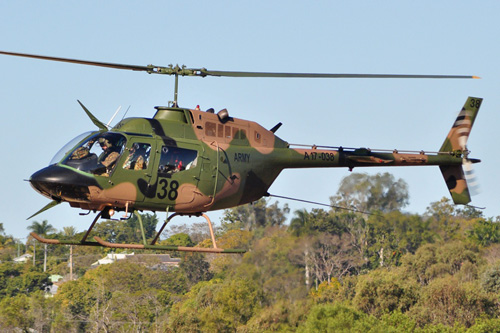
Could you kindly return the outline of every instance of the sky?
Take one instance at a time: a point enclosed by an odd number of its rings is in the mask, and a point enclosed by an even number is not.
[[[84,1],[27,2],[23,1],[0,1],[0,50],[125,64],[166,66],[170,64],[215,70],[294,72],[478,75],[482,80],[335,79],[181,78],[179,86],[179,104],[184,107],[221,110],[227,108],[231,116],[255,121],[267,128],[283,122],[276,134],[290,143],[388,149],[437,151],[468,96],[483,97],[484,101],[468,142],[471,157],[483,160],[474,168],[482,188],[471,204],[486,208],[483,212],[486,217],[500,216],[498,200],[500,154],[495,151],[500,136],[497,126],[500,122],[500,47],[498,42],[500,2],[496,1],[296,1],[136,1]],[[28,218],[50,201],[34,191],[26,180],[36,171],[46,166],[61,147],[77,135],[95,128],[77,103],[77,98],[102,121],[107,122],[119,106],[124,110],[130,107],[127,116],[153,117],[155,105],[167,105],[173,98],[174,77],[0,55],[0,133],[3,161],[0,165],[0,220],[7,234],[23,240],[28,234]],[[285,170],[270,188],[269,193],[325,203],[335,194],[342,178],[349,175],[349,170],[343,168]],[[405,212],[423,214],[430,203],[450,196],[438,167],[356,168],[353,172],[390,172],[408,183],[410,200]],[[59,230],[66,226],[75,226],[80,232],[87,229],[94,217],[78,215],[81,211],[62,204],[35,217],[35,221],[46,220]],[[287,203],[292,211],[316,206],[279,199],[281,204]],[[212,212],[208,214],[216,224],[223,212]],[[185,221],[202,222],[195,218]]]

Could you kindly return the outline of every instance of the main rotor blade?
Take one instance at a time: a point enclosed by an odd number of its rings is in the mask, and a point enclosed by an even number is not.
[[[357,74],[335,73],[289,73],[267,72],[250,72],[228,71],[213,71],[204,69],[200,69],[201,75],[232,77],[257,77],[280,78],[417,78],[440,79],[475,79],[480,77],[465,75],[436,75],[392,74]]]
[[[112,63],[91,61],[58,57],[45,56],[41,55],[30,54],[1,51],[0,50],[0,54],[38,59],[55,61],[72,63],[88,65],[104,67],[119,69],[139,71],[151,71],[152,68],[147,66],[142,66]]]
[[[365,74],[321,73],[296,73],[264,72],[225,71],[211,70],[204,68],[190,68],[169,65],[168,67],[151,65],[144,66],[91,61],[58,57],[2,51],[0,51],[0,54],[63,62],[111,68],[138,71],[144,71],[150,74],[159,74],[183,76],[199,76],[204,77],[208,76],[225,77],[250,77],[273,78],[400,78],[423,79],[477,79],[477,76],[465,75],[433,75],[401,74]]]

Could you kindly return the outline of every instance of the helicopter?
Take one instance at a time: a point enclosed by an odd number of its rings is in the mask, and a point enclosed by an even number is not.
[[[243,249],[222,249],[217,246],[212,224],[206,213],[250,203],[269,195],[268,189],[285,168],[337,168],[409,166],[438,165],[455,204],[468,204],[471,199],[466,177],[470,165],[481,160],[468,157],[467,140],[483,99],[469,96],[438,152],[424,151],[378,150],[337,146],[293,145],[275,135],[282,123],[268,129],[253,121],[232,117],[226,108],[217,112],[213,109],[204,110],[178,107],[178,76],[317,78],[400,78],[469,79],[478,77],[457,75],[347,74],[218,71],[180,66],[139,66],[0,51],[0,54],[23,57],[159,74],[175,76],[174,100],[169,106],[156,106],[153,118],[124,118],[111,128],[99,120],[79,101],[80,105],[97,129],[79,135],[62,147],[47,167],[35,172],[29,179],[31,187],[52,201],[27,219],[65,202],[75,208],[98,213],[82,239],[70,241],[44,238],[34,233],[30,233],[38,241],[49,244],[96,246],[120,248],[220,253],[244,253]],[[178,215],[201,216],[208,222],[213,248],[156,245],[158,238],[168,223]],[[142,235],[143,244],[124,244],[110,243],[95,235],[93,241],[87,239],[99,218],[110,219],[119,211],[137,215]],[[167,218],[153,240],[148,243],[139,211],[167,212]]]

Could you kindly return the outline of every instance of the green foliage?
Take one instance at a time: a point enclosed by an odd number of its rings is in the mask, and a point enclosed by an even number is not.
[[[373,176],[361,175],[347,177],[333,200],[338,205],[357,205],[358,209],[379,211],[373,215],[335,210],[296,210],[288,228],[284,223],[289,209],[262,199],[253,204],[225,211],[221,228],[216,229],[217,245],[222,248],[245,248],[248,253],[228,255],[192,253],[172,253],[181,257],[180,268],[172,267],[165,271],[155,270],[154,262],[140,263],[121,261],[89,270],[89,265],[103,255],[105,250],[93,247],[73,247],[76,280],[62,283],[55,298],[46,298],[43,291],[48,285],[48,275],[30,265],[0,264],[0,331],[75,332],[79,331],[146,332],[318,332],[499,332],[500,252],[498,221],[482,217],[482,212],[470,207],[456,208],[447,198],[430,204],[425,216],[399,212],[407,203],[407,185],[387,174]],[[107,240],[125,243],[143,242],[138,220],[134,217],[126,221],[105,221],[97,225],[94,231]],[[170,237],[161,243],[182,246],[213,246],[206,223],[171,227]],[[64,275],[68,273],[69,246],[48,246],[48,272]],[[47,238],[80,239],[84,235],[69,226],[56,234],[46,221],[31,226]],[[5,235],[0,222],[0,259],[9,258],[17,247],[12,238]],[[147,239],[155,236],[156,215],[144,214],[143,219]]]
[[[218,237],[217,242],[218,247],[228,249],[245,249],[247,250],[251,248],[252,234],[250,231],[238,230],[230,230]],[[217,255],[210,262],[211,266],[211,270],[219,277],[225,276],[228,271],[234,266],[236,266],[240,264],[242,260],[242,256],[237,254],[235,255]]]
[[[180,270],[173,269],[166,272],[153,270],[143,265],[121,261],[110,265],[101,266],[88,272],[78,280],[64,283],[59,290],[55,298],[60,304],[59,312],[65,314],[66,318],[74,324],[80,330],[142,331],[154,327],[159,328],[165,320],[163,317],[170,308],[174,298],[186,292],[186,282]]]
[[[467,333],[500,333],[500,318],[493,318],[489,319],[485,318],[477,318],[474,326],[467,330]]]
[[[255,242],[251,251],[244,255],[241,265],[233,270],[231,274],[228,274],[228,278],[242,278],[249,277],[259,285],[263,290],[266,302],[271,303],[275,302],[280,299],[295,300],[304,298],[307,294],[307,290],[305,287],[304,272],[301,266],[304,262],[302,249],[296,245],[296,239],[292,236],[283,228],[274,227],[266,229],[264,236]]]
[[[409,311],[421,327],[427,324],[442,324],[448,326],[452,326],[458,324],[466,327],[470,327],[482,316],[486,316],[492,318],[498,316],[499,310],[494,297],[485,293],[474,283],[462,283],[455,277],[446,277],[432,280],[428,286],[424,287],[419,302]]]
[[[367,332],[374,328],[377,324],[376,319],[352,308],[341,304],[322,304],[313,306],[304,323],[298,328],[297,332],[311,333],[316,332]]]
[[[278,300],[277,302],[261,309],[249,320],[245,326],[241,326],[238,328],[238,332],[295,332],[300,323],[304,321],[310,309],[310,303],[306,300],[301,300],[292,302],[285,300]]]
[[[183,302],[175,304],[171,312],[170,328],[176,332],[195,331],[218,332],[234,332],[238,326],[243,325],[251,318],[261,303],[262,299],[262,293],[254,282],[250,279],[246,279],[234,278],[236,279],[214,280],[199,283],[192,288],[185,296]]]
[[[0,331],[5,332],[24,331],[49,332],[53,321],[57,315],[54,311],[56,303],[51,299],[45,297],[43,292],[39,291],[33,293],[29,296],[25,294],[19,294],[10,298],[6,298],[0,301]]]
[[[367,274],[359,277],[355,290],[355,295],[353,299],[353,305],[364,312],[378,317],[384,314],[391,313],[395,311],[406,312],[418,301],[418,286],[415,282],[403,279],[397,270],[378,269]]]
[[[500,243],[500,225],[498,222],[494,222],[490,219],[487,220],[483,219],[478,219],[474,224],[472,229],[468,231],[467,236],[471,240],[480,245],[486,247],[494,243]]]
[[[290,210],[286,204],[281,208],[279,207],[278,202],[268,205],[268,200],[262,198],[251,204],[244,205],[229,209],[224,211],[224,215],[221,221],[222,223],[222,229],[225,231],[236,229],[252,230],[268,226],[281,226],[286,220],[286,216]]]
[[[312,235],[320,233],[326,233],[334,235],[340,235],[345,232],[346,232],[347,228],[346,214],[337,214],[329,213],[322,209],[313,209],[310,213],[303,209],[294,212],[295,216],[290,220],[289,230],[294,236],[308,235]]]
[[[330,281],[324,281],[318,285],[317,289],[313,288],[310,293],[311,297],[315,302],[320,303],[333,302],[339,299],[339,296],[341,288],[342,287],[339,281],[335,277]]]
[[[128,220],[106,220],[101,222],[94,227],[93,233],[106,240],[115,243],[143,243],[139,220],[134,213]],[[140,214],[143,224],[146,239],[152,239],[155,235],[155,231],[158,220],[156,214],[151,214],[148,213],[144,214]]]
[[[4,230],[3,223],[0,223],[0,262],[5,261],[11,260],[16,254],[17,247],[21,248],[20,244],[11,236],[5,234]],[[24,249],[24,246],[21,247]]]
[[[407,215],[397,211],[381,215],[379,214],[370,216],[367,222],[369,230],[367,255],[369,257],[373,267],[395,265],[399,265],[401,256],[406,253],[413,253],[421,245],[433,241],[434,235],[428,228],[429,224],[417,215]]]
[[[165,240],[161,241],[161,245],[179,246],[190,247],[194,246],[195,244],[191,239],[189,235],[184,233],[180,233],[178,234],[172,235],[172,236]]]
[[[352,245],[352,238],[348,233],[341,236],[326,234],[321,234],[312,238],[308,247],[308,252],[306,256],[306,262],[312,266],[313,273],[317,281],[326,281],[330,282],[332,278],[336,278],[340,280],[345,276],[358,270],[363,263],[361,256]]]
[[[486,291],[492,293],[500,293],[500,262],[497,262],[496,264],[489,267],[485,270],[481,276],[481,280],[480,280],[482,288]]]
[[[40,235],[44,236],[51,232],[55,231],[55,230],[52,225],[49,224],[47,220],[43,220],[41,223],[36,221],[32,222],[32,224],[31,225],[27,227],[27,229]]]
[[[9,263],[0,264],[0,299],[11,297],[20,294],[28,294],[37,291],[44,291],[52,284],[49,280],[49,274],[40,272],[38,271],[30,265],[24,265]]]
[[[473,275],[477,275],[477,266],[480,262],[478,249],[474,246],[466,243],[455,241],[455,242],[435,244],[427,244],[420,247],[414,255],[410,254],[405,255],[402,259],[402,265],[409,276],[424,285],[437,278],[456,274],[461,271],[466,270]]]
[[[444,197],[439,201],[433,202],[427,207],[426,214],[429,218],[429,228],[438,235],[441,240],[446,241],[459,238],[461,236],[459,232],[461,227],[457,209],[452,203],[450,199]]]
[[[180,268],[184,274],[191,285],[197,284],[198,282],[210,280],[213,276],[213,273],[209,271],[210,264],[205,260],[205,255],[198,253],[184,253],[182,260],[180,264]]]

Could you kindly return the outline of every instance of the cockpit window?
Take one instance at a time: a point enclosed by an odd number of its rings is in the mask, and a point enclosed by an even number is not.
[[[158,170],[158,175],[161,177],[167,177],[172,174],[178,172],[190,169],[196,167],[197,162],[197,158],[198,152],[195,150],[186,149],[177,147],[163,146],[162,148],[160,162]]]
[[[56,164],[57,163],[61,161],[65,155],[71,151],[76,145],[94,132],[85,132],[67,143],[67,144],[60,149],[52,159],[50,163],[50,165]]]
[[[151,148],[150,144],[142,143],[134,143],[129,150],[129,154],[126,159],[123,165],[123,168],[129,170],[142,170],[147,169],[149,163],[149,159]]]
[[[125,137],[120,134],[107,132],[105,133],[99,133],[86,140],[72,151],[72,152],[63,163],[69,166],[85,172],[103,176],[109,176],[115,168],[116,164],[124,149],[126,141]]]

